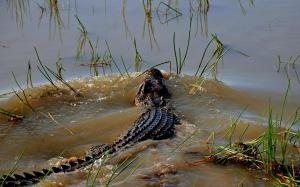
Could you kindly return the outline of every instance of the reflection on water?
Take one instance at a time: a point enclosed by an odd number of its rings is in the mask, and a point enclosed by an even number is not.
[[[49,8],[50,12],[49,19],[49,31],[50,39],[56,35],[56,32],[58,32],[60,40],[62,41],[62,35],[61,31],[64,26],[62,19],[61,19],[59,7],[57,0],[50,0],[49,3]],[[51,36],[51,32],[52,30],[53,34]]]
[[[126,34],[126,38],[127,38],[129,34],[131,40],[133,40],[133,36],[127,23],[126,12],[127,0],[122,0],[122,13],[124,28]]]
[[[300,78],[296,67],[296,63],[297,63],[300,57],[300,55],[299,55],[295,57],[291,56],[290,57],[287,61],[282,61],[281,56],[278,56],[276,66],[275,64],[277,73],[284,72],[288,80],[290,80],[294,78],[292,77],[296,77],[296,79],[300,86]]]
[[[14,18],[18,28],[22,29],[24,25],[24,19],[30,19],[30,4],[29,0],[6,0],[7,5],[12,17]]]
[[[43,0],[36,2],[31,2],[27,0],[19,0],[21,1],[15,0],[7,0],[7,5],[11,13],[11,14],[15,19],[18,28],[23,29],[24,23],[24,18],[25,16],[30,17],[31,12],[30,14],[32,8],[38,7],[39,9],[38,24],[37,24],[39,28],[44,17],[48,17],[49,16],[48,20],[49,24],[49,39],[54,39],[57,34],[62,42],[62,29],[64,28],[64,24],[60,14],[60,10],[59,3],[55,0]],[[70,6],[70,1],[68,2],[69,6]]]
[[[159,47],[155,37],[155,35],[152,22],[152,0],[146,0],[146,2],[145,4],[145,0],[142,1],[145,15],[143,27],[142,37],[144,38],[145,34],[145,31],[147,27],[149,41],[151,49],[153,48],[153,42],[158,49],[159,49]]]
[[[247,14],[246,9],[243,2],[241,1],[243,0],[238,0],[241,10],[244,16],[245,15]],[[255,0],[248,0],[246,2],[248,1],[249,7],[254,7],[255,5]]]
[[[208,35],[208,13],[210,8],[210,4],[209,0],[198,0],[197,2],[193,1],[193,6],[191,6],[191,8],[195,14],[196,16],[196,30],[195,34],[199,33],[198,32],[199,26],[200,23],[200,32],[203,36],[207,37]]]
[[[178,9],[178,2],[177,0],[175,5],[173,2],[174,1],[169,0],[167,4],[163,2],[160,2],[157,7],[156,10],[157,15],[158,19],[161,24],[165,24],[181,16],[182,16],[182,14]]]

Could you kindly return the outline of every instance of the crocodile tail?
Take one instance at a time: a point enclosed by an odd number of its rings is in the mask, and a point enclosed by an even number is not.
[[[89,165],[93,163],[95,160],[100,159],[103,154],[108,151],[110,152],[110,146],[106,145],[99,148],[98,147],[98,152],[84,157],[83,159],[78,158],[74,160],[70,160],[66,163],[56,167],[52,167],[48,169],[43,169],[40,171],[34,171],[30,173],[25,172],[21,175],[17,174],[7,175],[3,175],[0,179],[0,187],[21,186],[32,185],[37,183],[44,179],[48,176],[54,173],[71,172],[75,170]]]

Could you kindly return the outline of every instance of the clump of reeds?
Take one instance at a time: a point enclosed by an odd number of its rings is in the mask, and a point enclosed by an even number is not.
[[[88,65],[90,66],[90,71],[93,70],[95,76],[99,76],[99,72],[98,68],[101,67],[104,75],[107,67],[109,67],[112,71],[111,67],[112,63],[115,65],[118,71],[121,75],[123,75],[114,58],[112,54],[109,46],[107,42],[106,43],[107,50],[103,54],[99,54],[98,51],[99,39],[97,38],[96,42],[93,43],[88,34],[88,32],[86,28],[82,22],[76,14],[75,17],[78,23],[78,28],[80,32],[80,36],[78,40],[78,45],[76,51],[76,59],[79,60],[79,59],[85,52],[86,45],[90,46],[89,47],[90,53],[90,59],[88,63],[86,64],[82,64],[83,66]]]
[[[299,113],[300,107],[296,109],[295,113],[287,120],[287,124],[285,126],[283,121],[287,98],[290,87],[290,81],[288,87],[283,97],[280,113],[274,113],[271,106],[269,106],[267,131],[252,141],[246,142],[245,143],[239,142],[232,145],[231,138],[227,146],[222,146],[218,148],[220,151],[213,155],[217,163],[225,163],[229,162],[239,163],[248,167],[254,165],[256,169],[260,169],[265,172],[266,176],[270,176],[272,177],[282,184],[287,184],[292,186],[296,186],[300,184],[300,166],[294,163],[294,159],[288,159],[289,152],[288,148],[290,145],[290,140],[298,134],[291,129],[300,121]]]
[[[206,46],[203,53],[197,69],[195,73],[195,76],[203,76],[206,71],[210,71],[212,70],[216,71],[216,68],[219,63],[222,59],[222,57],[231,49],[227,49],[224,53],[224,45],[220,40],[216,34],[213,34],[211,39]],[[211,44],[215,44],[215,48],[213,49],[211,54],[206,63],[204,65],[204,61],[209,48]],[[199,73],[200,71],[200,75]]]

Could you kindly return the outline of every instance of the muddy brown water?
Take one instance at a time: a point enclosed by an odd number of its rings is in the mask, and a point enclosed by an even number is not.
[[[177,134],[174,139],[159,141],[150,140],[139,144],[126,151],[117,154],[111,162],[102,169],[95,183],[100,184],[108,180],[114,166],[128,156],[138,155],[138,159],[111,184],[117,186],[152,185],[171,185],[186,186],[199,185],[208,186],[225,184],[231,186],[243,184],[248,186],[267,185],[269,184],[260,178],[264,176],[236,166],[231,167],[219,166],[212,164],[205,164],[195,167],[186,166],[186,163],[202,159],[209,153],[209,147],[206,142],[211,133],[215,133],[216,141],[225,143],[227,139],[225,135],[229,125],[247,105],[248,109],[238,126],[235,135],[237,139],[249,124],[244,140],[251,140],[264,132],[265,128],[263,122],[257,122],[262,103],[249,95],[233,89],[215,80],[206,80],[202,85],[195,88],[199,83],[199,79],[188,76],[181,77],[171,77],[166,83],[172,94],[171,102],[174,106],[178,115],[182,120],[182,124],[176,127]],[[37,111],[32,112],[18,100],[16,96],[8,97],[2,106],[10,110],[26,114],[25,120],[16,124],[7,123],[7,119],[2,119],[0,129],[1,135],[0,148],[1,170],[4,171],[12,166],[17,156],[25,149],[17,171],[28,171],[57,164],[64,158],[75,156],[81,157],[89,147],[96,144],[110,143],[130,126],[142,110],[133,105],[133,98],[143,77],[123,78],[112,76],[100,78],[89,78],[71,82],[74,87],[85,96],[82,98],[76,98],[73,93],[62,86],[61,90],[57,90],[49,85],[31,89],[27,94],[31,96],[29,101]],[[45,185],[76,185],[81,186],[86,183],[85,176],[90,170],[86,170],[51,176],[40,184]],[[128,177],[129,173],[138,165],[138,169]],[[96,165],[93,172],[97,171]],[[188,138],[184,144],[181,143]]]
[[[77,61],[75,57],[76,49],[80,35],[74,14],[78,15],[88,31],[89,36],[94,43],[99,38],[99,55],[106,52],[105,40],[108,42],[117,63],[124,70],[120,59],[121,55],[130,72],[134,71],[134,51],[133,40],[136,39],[138,49],[144,60],[143,69],[170,59],[173,63],[172,71],[175,71],[172,38],[176,31],[176,44],[183,50],[186,44],[189,19],[189,1],[172,1],[172,6],[176,7],[183,15],[166,23],[163,10],[167,7],[159,6],[159,2],[153,1],[152,26],[145,17],[141,1],[123,1],[118,3],[110,1],[87,1],[65,0],[58,2],[59,11],[51,10],[47,1],[39,0],[1,0],[0,5],[0,107],[23,114],[27,117],[21,122],[16,123],[8,122],[6,117],[0,116],[0,173],[8,171],[13,165],[19,155],[24,151],[17,171],[29,171],[56,164],[65,158],[82,155],[92,145],[113,142],[116,137],[127,129],[142,111],[133,105],[133,98],[143,78],[131,73],[132,78],[121,78],[117,75],[103,76],[100,68],[101,77],[91,77],[89,67],[81,65],[89,61],[89,50]],[[218,144],[226,144],[227,140],[225,135],[231,122],[247,107],[237,127],[235,136],[236,141],[248,126],[244,139],[251,140],[265,131],[266,118],[262,117],[271,101],[274,111],[280,111],[281,99],[287,85],[287,76],[291,79],[291,83],[286,114],[293,112],[300,103],[299,61],[294,66],[281,63],[281,70],[276,72],[276,59],[279,54],[285,63],[291,56],[296,57],[300,52],[300,25],[297,19],[300,15],[298,8],[300,4],[299,0],[282,0],[243,1],[211,1],[207,16],[193,10],[192,34],[190,47],[182,76],[173,76],[166,82],[173,95],[171,102],[182,121],[182,125],[178,126],[176,138],[170,140],[142,142],[128,150],[117,154],[113,160],[102,168],[95,185],[105,184],[116,165],[129,156],[138,155],[137,159],[117,178],[112,182],[112,186],[242,186],[274,186],[273,181],[263,180],[264,176],[258,172],[235,166],[219,166],[207,163],[194,167],[187,166],[186,163],[205,158],[209,151],[206,140],[214,131]],[[190,76],[194,74],[206,45],[213,33],[217,34],[226,47],[239,50],[250,56],[246,57],[232,50],[224,56],[223,62],[219,64],[215,80],[210,77],[201,85],[197,78]],[[58,55],[65,70],[62,75],[85,97],[79,99],[62,84],[58,91],[49,84],[36,68],[37,62],[33,46],[38,48],[43,63],[54,69]],[[26,88],[27,60],[31,60],[34,88],[26,89],[30,102],[37,111],[32,112],[11,93],[12,88],[18,88],[11,77],[11,70],[15,73],[22,87]],[[42,186],[57,186],[61,185],[82,186],[86,185],[87,169],[65,174],[53,175],[41,183]],[[94,173],[100,168],[99,164],[92,168]],[[294,131],[299,130],[300,124],[295,124]],[[113,65],[112,72],[117,74],[117,70]],[[158,68],[169,70],[166,65]],[[190,1],[196,7],[197,1]],[[296,153],[295,160],[300,158]],[[135,172],[129,176],[133,168]]]

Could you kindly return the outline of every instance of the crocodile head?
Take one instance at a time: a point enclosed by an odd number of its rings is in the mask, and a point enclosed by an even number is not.
[[[158,69],[152,68],[146,72],[146,76],[145,79],[141,85],[140,84],[139,90],[135,98],[135,104],[138,106],[164,106],[166,105],[166,101],[165,99],[170,97],[170,94],[165,84],[163,75],[162,74]]]

